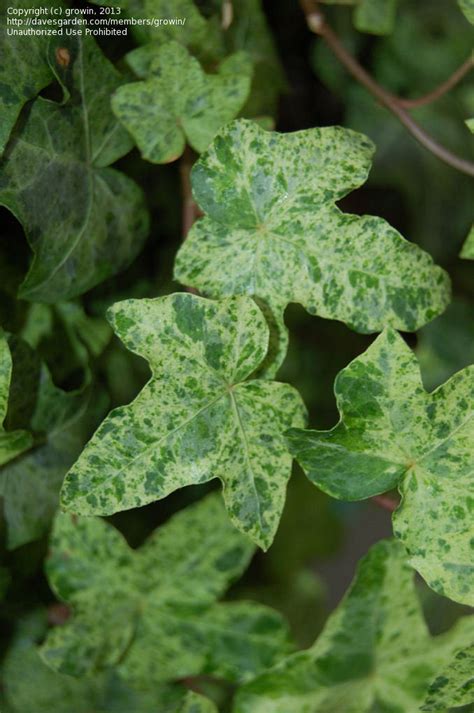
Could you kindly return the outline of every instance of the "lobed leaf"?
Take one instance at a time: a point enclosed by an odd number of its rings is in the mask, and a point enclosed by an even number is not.
[[[337,127],[313,129],[287,134],[265,131],[253,122],[238,120],[225,127],[192,170],[193,195],[207,216],[195,223],[176,258],[175,277],[184,284],[191,285],[212,298],[234,294],[250,294],[260,299],[270,307],[280,328],[280,346],[277,365],[283,360],[287,339],[283,319],[284,308],[292,301],[301,304],[312,314],[343,321],[357,331],[367,333],[381,330],[387,325],[410,331],[418,328],[444,310],[449,299],[449,281],[445,272],[434,265],[430,256],[415,245],[407,242],[381,218],[344,214],[336,207],[335,202],[365,181],[373,149],[369,140],[353,131]]]
[[[266,549],[272,542],[284,504],[286,485],[291,471],[291,459],[284,444],[283,432],[292,425],[303,425],[305,410],[298,393],[289,385],[253,379],[252,375],[265,358],[269,336],[264,316],[249,297],[232,297],[216,303],[190,294],[178,293],[153,300],[129,300],[115,304],[109,312],[113,327],[128,348],[146,358],[152,371],[152,378],[132,404],[113,410],[99,428],[66,478],[62,492],[62,506],[78,515],[107,514],[142,505],[164,497],[178,488],[219,478],[228,511],[233,523]]]
[[[114,665],[125,680],[141,685],[160,684],[203,673],[225,676],[232,681],[245,680],[274,662],[276,655],[288,646],[286,629],[279,615],[262,605],[242,602],[219,604],[214,602],[246,567],[254,550],[252,544],[231,526],[218,496],[212,495],[177,514],[138,550],[130,550],[120,534],[109,524],[97,518],[78,519],[66,514],[59,514],[54,525],[47,571],[50,585],[59,597],[72,605],[72,619],[49,634],[42,648],[43,659],[55,670],[75,676],[90,674]]]
[[[22,224],[34,255],[29,271],[20,289],[20,297],[34,301],[53,302],[79,295],[127,266],[140,250],[146,236],[148,220],[141,190],[130,178],[108,166],[130,150],[130,139],[115,119],[109,107],[109,96],[123,80],[90,38],[78,38],[65,49],[71,58],[66,68],[56,62],[55,69],[64,91],[64,102],[58,103],[40,97],[34,103],[6,153],[0,168],[0,204],[8,208]],[[58,45],[51,47],[51,56]]]
[[[431,637],[423,619],[422,610],[414,589],[412,570],[407,566],[404,550],[395,540],[377,543],[360,562],[355,579],[341,603],[330,616],[322,633],[310,649],[292,655],[243,687],[237,695],[234,713],[326,713],[338,711],[346,713],[372,713],[376,710],[385,713],[409,713],[418,711],[430,682],[443,665],[447,657],[466,645],[474,633],[474,617],[464,617],[447,634]]]
[[[395,330],[385,330],[366,351],[338,374],[335,384],[335,393],[341,421],[330,431],[291,430],[287,435],[290,448],[312,482],[334,497],[349,500],[364,499],[398,487],[403,498],[393,517],[394,533],[405,544],[412,565],[435,591],[465,604],[474,604],[474,581],[472,515],[474,504],[474,485],[472,465],[472,452],[474,445],[474,367],[468,367],[459,372],[432,393],[425,392],[415,356]]]
[[[220,66],[217,74],[206,74],[196,59],[190,55],[186,48],[176,42],[170,42],[157,49],[155,55],[144,60],[142,56],[143,48],[139,50],[141,63],[146,62],[151,76],[145,81],[124,85],[117,90],[112,100],[112,107],[116,115],[134,138],[144,158],[155,163],[165,163],[176,160],[182,153],[187,142],[199,153],[206,149],[221,126],[234,118],[243,105],[249,93],[251,74],[251,62],[246,54],[238,53],[227,57]]]

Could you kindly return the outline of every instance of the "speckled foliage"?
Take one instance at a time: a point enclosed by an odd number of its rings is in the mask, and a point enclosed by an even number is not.
[[[281,341],[277,364],[283,360],[287,338],[282,318],[285,307],[291,302],[301,303],[311,314],[342,321],[359,332],[375,332],[387,325],[409,331],[417,329],[442,311],[450,298],[449,279],[444,271],[433,265],[431,257],[417,246],[404,240],[399,233],[379,217],[346,215],[334,203],[366,180],[374,147],[364,135],[339,127],[318,128],[287,134],[268,132],[248,120],[237,120],[223,129],[193,169],[192,178],[194,197],[207,216],[196,222],[178,253],[175,265],[175,278],[211,297],[245,293],[256,296],[268,304],[280,325]]]
[[[252,65],[249,57],[244,53],[237,53],[229,56],[222,62],[217,73],[206,75],[199,63],[180,43],[170,42],[154,50],[151,46],[152,58],[147,57],[149,78],[144,81],[136,82],[120,87],[112,98],[112,107],[116,115],[131,134],[145,159],[155,163],[165,163],[176,160],[182,153],[187,143],[198,152],[204,151],[209,145],[216,133],[224,124],[233,119],[246,101],[250,88]]]
[[[312,482],[334,497],[347,500],[360,500],[398,487],[402,496],[401,504],[393,517],[394,532],[409,552],[410,562],[434,590],[459,602],[474,605],[474,540],[473,536],[474,484],[472,461],[474,442],[474,367],[466,367],[430,394],[425,391],[415,355],[395,331],[387,329],[364,353],[338,374],[335,384],[335,392],[341,420],[331,431],[292,430],[288,434],[289,447]]]
[[[0,466],[13,459],[32,445],[33,440],[30,434],[23,430],[6,431],[3,425],[7,413],[12,369],[12,360],[7,340],[2,330],[0,328]],[[1,481],[0,482],[0,495],[2,494]]]
[[[233,681],[245,680],[274,663],[282,648],[288,650],[287,630],[280,616],[261,604],[242,602],[216,604],[216,600],[245,569],[254,551],[254,546],[230,524],[219,496],[214,494],[181,511],[150,537],[140,549],[132,551],[114,526],[98,518],[77,518],[68,514],[59,514],[54,525],[47,568],[49,583],[58,597],[72,605],[73,616],[65,625],[52,630],[42,648],[42,655],[46,663],[59,672],[79,676],[114,666],[124,679],[143,686],[174,681],[191,675],[210,674]]]
[[[474,635],[474,617],[464,617],[448,633],[432,638],[424,621],[421,608],[414,589],[412,570],[407,566],[403,549],[396,541],[382,541],[375,545],[360,563],[354,582],[336,611],[330,616],[322,633],[310,649],[293,655],[245,686],[237,696],[234,713],[355,713],[417,713],[430,683],[448,657],[463,647]]]
[[[290,385],[251,378],[265,357],[269,338],[265,318],[250,297],[233,297],[217,302],[182,293],[177,294],[151,300],[130,300],[115,304],[110,311],[110,318],[116,332],[128,348],[146,358],[152,371],[152,378],[132,404],[111,411],[66,477],[62,492],[62,504],[66,509],[79,514],[107,514],[142,505],[164,497],[178,488],[219,478],[223,485],[223,494],[229,514],[234,524],[265,549],[271,544],[284,505],[286,485],[291,471],[291,461],[282,433],[291,426],[303,426],[305,409],[298,393]]]
[[[456,652],[451,661],[441,672],[430,686],[426,702],[422,709],[424,711],[440,711],[444,713],[445,709],[453,707],[466,706],[474,703],[474,644],[467,648]]]
[[[64,103],[59,103],[40,97],[35,101],[5,153],[0,169],[0,204],[8,208],[22,224],[34,255],[29,271],[20,289],[20,296],[33,301],[52,302],[78,295],[124,268],[140,250],[146,237],[148,221],[141,189],[128,177],[108,166],[130,150],[133,144],[110,110],[110,94],[121,82],[120,75],[102,54],[91,38],[79,38],[65,42],[62,37],[63,59],[56,57],[57,43],[50,44],[50,61],[64,91]]]

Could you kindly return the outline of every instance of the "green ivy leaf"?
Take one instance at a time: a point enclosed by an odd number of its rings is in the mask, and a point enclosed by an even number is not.
[[[12,371],[12,361],[9,347],[5,334],[0,329],[0,422],[2,425],[0,432],[0,466],[5,464],[15,458],[24,451],[31,447],[33,441],[32,437],[27,431],[21,430],[15,430],[9,431],[5,430],[3,423],[7,414],[10,387]]]
[[[20,290],[20,296],[33,301],[52,302],[78,295],[127,266],[139,251],[146,237],[148,221],[142,193],[136,184],[123,174],[107,167],[130,149],[130,139],[115,119],[109,107],[109,96],[121,83],[120,77],[92,40],[79,38],[67,48],[70,59],[67,67],[55,66],[65,93],[65,101],[60,104],[41,98],[35,101],[24,124],[11,143],[0,168],[0,204],[8,208],[22,224],[35,257]]]
[[[474,605],[474,581],[472,515],[474,504],[474,484],[472,472],[472,451],[474,443],[474,421],[472,407],[474,392],[474,366],[459,372],[432,393],[425,392],[416,358],[400,336],[394,330],[385,330],[366,351],[338,374],[335,384],[336,399],[341,418],[339,424],[329,431],[292,430],[287,434],[290,448],[312,482],[334,497],[347,500],[360,500],[398,487],[403,501],[393,517],[394,531],[408,550],[411,564],[435,591],[465,604]]]
[[[182,713],[182,706],[188,698],[184,688],[178,685],[155,686],[144,690],[131,688],[113,671],[82,679],[60,674],[50,669],[39,656],[36,642],[46,634],[46,617],[40,613],[36,612],[22,622],[13,643],[8,651],[2,667],[2,686],[3,690],[2,709],[6,713],[49,713],[157,713]]]
[[[357,331],[368,333],[380,330],[387,325],[406,330],[415,330],[444,310],[449,300],[449,282],[446,273],[434,265],[429,255],[407,241],[381,218],[344,214],[336,207],[335,202],[365,181],[373,149],[371,142],[362,135],[339,127],[319,128],[287,134],[264,131],[251,121],[239,120],[224,128],[192,170],[193,191],[196,200],[207,215],[196,222],[178,253],[175,265],[175,278],[213,297],[242,293],[254,295],[269,305],[280,327],[279,363],[283,360],[287,339],[283,319],[284,308],[291,302],[300,303],[312,314],[343,321]]]
[[[456,653],[450,662],[437,677],[430,686],[425,704],[420,710],[427,711],[443,711],[447,708],[466,706],[474,702],[474,644]]]
[[[199,153],[206,149],[221,126],[234,118],[243,105],[249,93],[251,73],[251,63],[246,53],[238,53],[230,56],[223,61],[217,74],[205,74],[197,60],[181,44],[170,42],[159,48],[154,59],[150,63],[150,78],[145,81],[128,84],[119,88],[112,99],[112,107],[116,115],[134,138],[144,158],[154,163],[165,163],[176,160],[182,153],[187,141]]]
[[[50,585],[60,598],[71,603],[74,614],[66,625],[51,631],[42,649],[43,659],[53,668],[63,673],[78,676],[115,665],[124,679],[143,684],[171,681],[188,676],[206,673],[228,678],[232,681],[247,679],[272,663],[282,647],[287,649],[287,631],[279,615],[261,605],[243,602],[216,604],[216,600],[246,567],[254,551],[253,545],[230,525],[219,496],[214,494],[180,512],[150,537],[140,549],[132,551],[115,528],[103,520],[59,514],[54,525],[47,571]],[[189,546],[190,533],[194,544]]]
[[[403,549],[394,541],[380,541],[359,564],[356,577],[344,599],[328,620],[322,633],[310,649],[293,655],[242,688],[237,695],[234,713],[305,713],[339,711],[346,713],[372,713],[377,710],[393,713],[413,713],[418,710],[430,682],[450,655],[472,638],[474,631],[474,617],[462,618],[450,632],[433,638],[429,634],[414,587],[412,572],[406,563]]]
[[[190,294],[179,293],[151,300],[130,300],[114,304],[109,313],[114,329],[127,347],[148,360],[154,376],[132,404],[113,410],[97,431],[66,478],[62,492],[62,506],[78,515],[107,514],[142,505],[164,497],[178,488],[219,478],[223,485],[223,494],[232,522],[265,549],[272,543],[284,503],[286,486],[291,470],[291,459],[285,447],[282,434],[288,427],[304,424],[304,407],[298,394],[290,385],[252,379],[252,375],[264,359],[268,347],[269,333],[263,314],[249,297],[236,297],[214,302]]]
[[[48,61],[48,52],[49,38],[45,35],[27,37],[14,35],[7,36],[8,19],[12,17],[7,15],[8,6],[4,5],[0,10],[0,55],[2,59],[0,66],[0,112],[2,120],[0,127],[0,155],[2,154],[15,124],[25,103],[33,98],[46,86],[53,80],[53,72]],[[44,7],[42,0],[16,0],[14,8],[35,8]],[[57,0],[52,0],[50,7],[61,5]]]
[[[60,488],[65,474],[80,453],[89,432],[88,428],[90,415],[86,410],[87,402],[87,394],[78,392],[66,392],[55,386],[46,367],[42,365],[39,380],[37,401],[31,424],[32,428],[38,435],[33,448],[23,455],[4,466],[0,471],[0,494],[3,498],[4,515],[7,525],[7,547],[13,549],[41,537],[47,530],[58,505]]]
[[[398,0],[321,0],[327,4],[337,4],[354,5],[353,18],[354,25],[358,31],[379,35],[386,35],[393,32]]]

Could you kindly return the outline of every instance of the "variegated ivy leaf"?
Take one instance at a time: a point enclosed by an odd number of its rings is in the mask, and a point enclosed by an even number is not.
[[[58,103],[39,97],[34,103],[25,121],[12,141],[0,167],[0,204],[8,208],[22,224],[34,255],[29,271],[20,289],[20,296],[33,301],[53,302],[78,295],[127,266],[139,251],[146,236],[148,221],[142,193],[138,186],[126,176],[108,166],[126,153],[131,147],[130,138],[116,120],[110,108],[110,95],[121,82],[120,76],[100,51],[92,38],[71,38],[59,60],[55,53],[59,43],[52,43],[50,50],[58,78],[64,89],[64,102]]]
[[[429,683],[445,663],[446,659],[474,637],[474,617],[461,618],[449,633],[434,637],[429,634],[414,587],[412,571],[407,565],[403,548],[394,541],[380,541],[359,564],[355,579],[342,602],[329,618],[323,631],[311,649],[294,654],[243,687],[237,695],[234,713],[375,713],[415,713],[423,702]]]
[[[54,592],[72,606],[73,614],[66,624],[53,630],[42,648],[43,659],[55,670],[77,676],[115,666],[123,678],[141,685],[171,681],[192,675],[211,674],[234,681],[245,680],[274,662],[282,647],[287,649],[287,631],[279,615],[260,604],[241,602],[215,604],[217,600],[246,567],[255,547],[230,524],[218,494],[213,494],[174,516],[137,550],[131,550],[117,530],[105,520],[58,514],[51,539],[51,554],[47,562],[47,575]]]
[[[156,55],[149,65],[150,78],[144,81],[128,84],[119,88],[112,99],[112,107],[116,115],[134,138],[144,158],[154,163],[166,163],[177,159],[182,153],[187,142],[199,153],[206,149],[221,126],[234,118],[243,105],[249,93],[251,74],[251,62],[245,53],[234,54],[224,60],[215,74],[206,74],[196,59],[190,55],[186,48],[176,42],[170,42],[157,49]]]
[[[270,307],[280,327],[280,352],[276,359],[280,364],[284,356],[287,338],[283,322],[283,312],[290,301],[300,303],[312,314],[343,321],[358,332],[375,332],[388,325],[405,330],[415,330],[441,312],[449,300],[449,281],[445,272],[433,264],[431,257],[415,245],[404,240],[397,231],[379,217],[347,215],[336,207],[335,202],[365,181],[374,147],[364,135],[338,127],[318,128],[287,134],[265,131],[253,122],[239,120],[225,127],[192,170],[193,195],[207,216],[196,222],[178,253],[175,265],[175,278],[213,297],[243,293],[257,296]]]
[[[290,385],[253,379],[252,375],[265,358],[270,335],[264,317],[249,297],[235,297],[216,302],[179,292],[166,297],[150,300],[130,300],[114,304],[109,313],[115,331],[129,349],[146,358],[152,371],[152,379],[132,403],[112,411],[99,428],[66,478],[62,492],[62,507],[79,514],[108,514],[153,502],[186,485],[203,483],[215,478],[221,479],[227,509],[234,524],[265,549],[271,544],[284,504],[286,484],[290,474],[291,460],[284,444],[283,433],[288,427],[304,424],[304,407],[298,394]]]
[[[182,685],[161,685],[138,689],[126,684],[113,670],[93,676],[80,679],[60,674],[54,671],[43,662],[38,652],[36,643],[45,636],[47,629],[46,615],[41,612],[35,612],[22,622],[3,662],[1,671],[2,691],[0,698],[2,705],[2,713],[63,713],[158,713],[184,713],[187,702],[192,700]]]
[[[474,644],[454,654],[450,662],[439,674],[430,686],[425,704],[420,710],[425,711],[444,711],[449,708],[464,706],[474,703]]]
[[[462,603],[474,605],[473,515],[474,509],[474,481],[472,463],[474,440],[474,366],[464,368],[432,393],[425,392],[416,358],[400,336],[394,330],[386,330],[366,351],[337,375],[335,389],[340,418],[339,424],[329,431],[292,430],[287,434],[290,448],[312,482],[334,497],[347,500],[360,500],[398,487],[402,496],[401,504],[393,517],[394,532],[408,550],[411,564],[435,591]]]
[[[10,387],[12,371],[12,361],[9,346],[5,334],[0,330],[0,438],[0,466],[1,466],[12,460],[24,451],[30,448],[33,442],[32,436],[26,430],[5,430],[3,423],[7,414]]]

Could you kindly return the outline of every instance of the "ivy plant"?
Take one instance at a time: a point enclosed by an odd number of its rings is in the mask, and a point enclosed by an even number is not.
[[[0,8],[0,621],[0,709],[8,713],[466,713],[474,709],[474,419],[474,314],[472,182],[474,175],[473,0],[320,0],[94,0],[90,2],[13,0]]]

